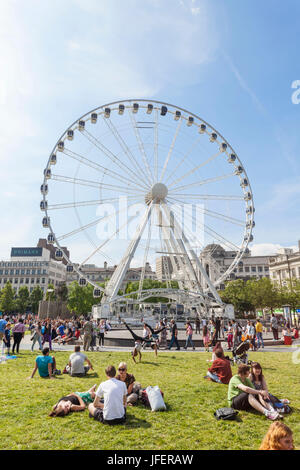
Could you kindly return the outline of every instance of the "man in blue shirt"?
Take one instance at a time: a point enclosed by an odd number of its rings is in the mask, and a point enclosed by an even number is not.
[[[2,345],[2,356],[4,353],[4,345],[3,341],[5,334],[5,330],[7,322],[7,321],[1,318],[0,319],[0,342]]]
[[[56,370],[56,362],[54,356],[49,356],[49,348],[47,347],[42,350],[42,356],[37,356],[36,361],[34,369],[30,377],[29,376],[30,379],[34,377],[36,370],[38,370],[40,377],[45,378],[54,378],[54,374],[55,376],[59,371]]]

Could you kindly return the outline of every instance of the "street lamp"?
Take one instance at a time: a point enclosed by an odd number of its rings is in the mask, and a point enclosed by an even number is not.
[[[50,298],[50,294],[48,298],[47,314],[47,319],[49,315],[49,308]],[[51,293],[54,292],[54,289],[50,289],[52,288],[46,290],[48,291],[45,291]]]

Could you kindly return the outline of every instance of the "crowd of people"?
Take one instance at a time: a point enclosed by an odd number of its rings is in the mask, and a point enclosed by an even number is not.
[[[62,345],[82,339],[84,350],[98,350],[104,346],[104,336],[111,328],[109,321],[103,319],[93,320],[75,317],[69,320],[61,319],[51,319],[47,318],[42,320],[30,315],[26,317],[25,315],[15,315],[0,318],[0,341],[2,344],[2,355],[5,351],[7,355],[19,353],[20,345],[26,331],[30,332],[32,341],[31,348],[33,352],[37,342],[40,351],[47,343],[51,352],[53,349],[53,343],[64,344]]]

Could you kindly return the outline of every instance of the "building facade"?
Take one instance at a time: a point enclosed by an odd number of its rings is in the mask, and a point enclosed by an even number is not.
[[[9,261],[0,261],[0,290],[9,281],[17,294],[20,288],[26,286],[31,293],[36,286],[40,286],[45,294],[49,284],[52,284],[56,287],[61,283],[66,281],[66,266],[60,262],[55,261],[51,256],[51,252],[47,249],[42,247],[13,247],[11,250],[11,256]]]
[[[110,279],[114,272],[117,266],[108,266],[106,261],[103,267],[98,267],[92,264],[88,264],[81,266],[80,270],[85,278],[93,282],[98,283],[104,283]],[[130,268],[127,272],[121,286],[121,290],[124,290],[126,286],[129,282],[135,282],[140,280],[142,273],[143,267],[137,268]],[[144,279],[156,280],[156,273],[152,269],[149,263],[146,263]],[[67,272],[66,277],[66,281],[67,285],[74,281],[79,281],[79,276],[76,271],[71,272]],[[74,264],[78,269],[79,265]]]
[[[298,241],[298,250],[294,251],[293,249],[287,248],[283,248],[278,251],[277,255],[270,258],[270,277],[273,282],[282,286],[286,286],[293,279],[300,279],[300,241]]]

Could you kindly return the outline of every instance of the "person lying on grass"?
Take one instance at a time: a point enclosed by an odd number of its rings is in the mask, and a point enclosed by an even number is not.
[[[213,362],[211,367],[209,368],[206,376],[204,377],[212,381],[223,384],[228,384],[232,376],[230,361],[224,357],[224,353],[222,349],[217,349],[214,354],[215,354],[216,358]]]
[[[85,392],[73,392],[63,397],[54,405],[50,414],[48,415],[51,417],[62,417],[68,415],[72,411],[84,411],[87,406],[94,401],[95,395],[96,383],[91,389]]]
[[[268,419],[275,420],[279,417],[279,413],[275,411],[267,404],[263,406],[258,399],[260,395],[264,399],[268,397],[268,392],[264,390],[256,390],[249,378],[250,370],[250,366],[241,363],[238,368],[238,374],[233,376],[229,382],[228,393],[228,398],[229,406],[237,410],[242,410],[247,411],[254,409],[260,413],[265,415]]]
[[[294,450],[293,433],[291,429],[283,423],[277,421],[272,423],[260,446],[259,450]]]
[[[251,362],[251,372],[250,379],[254,386],[256,390],[262,390],[266,391],[266,397],[264,400],[260,394],[259,400],[264,407],[270,407],[267,409],[272,409],[276,408],[274,404],[282,403],[283,405],[289,403],[289,400],[285,399],[280,400],[276,397],[268,392],[268,388],[263,374],[261,365],[257,362]],[[277,410],[281,413],[282,411],[284,414],[284,407]]]
[[[38,370],[40,377],[45,378],[54,378],[55,375],[60,375],[60,371],[56,369],[56,361],[54,356],[50,356],[49,353],[49,349],[50,348],[46,347],[42,349],[42,356],[38,356],[36,359],[35,366],[31,375],[29,379],[33,378],[37,370]]]

